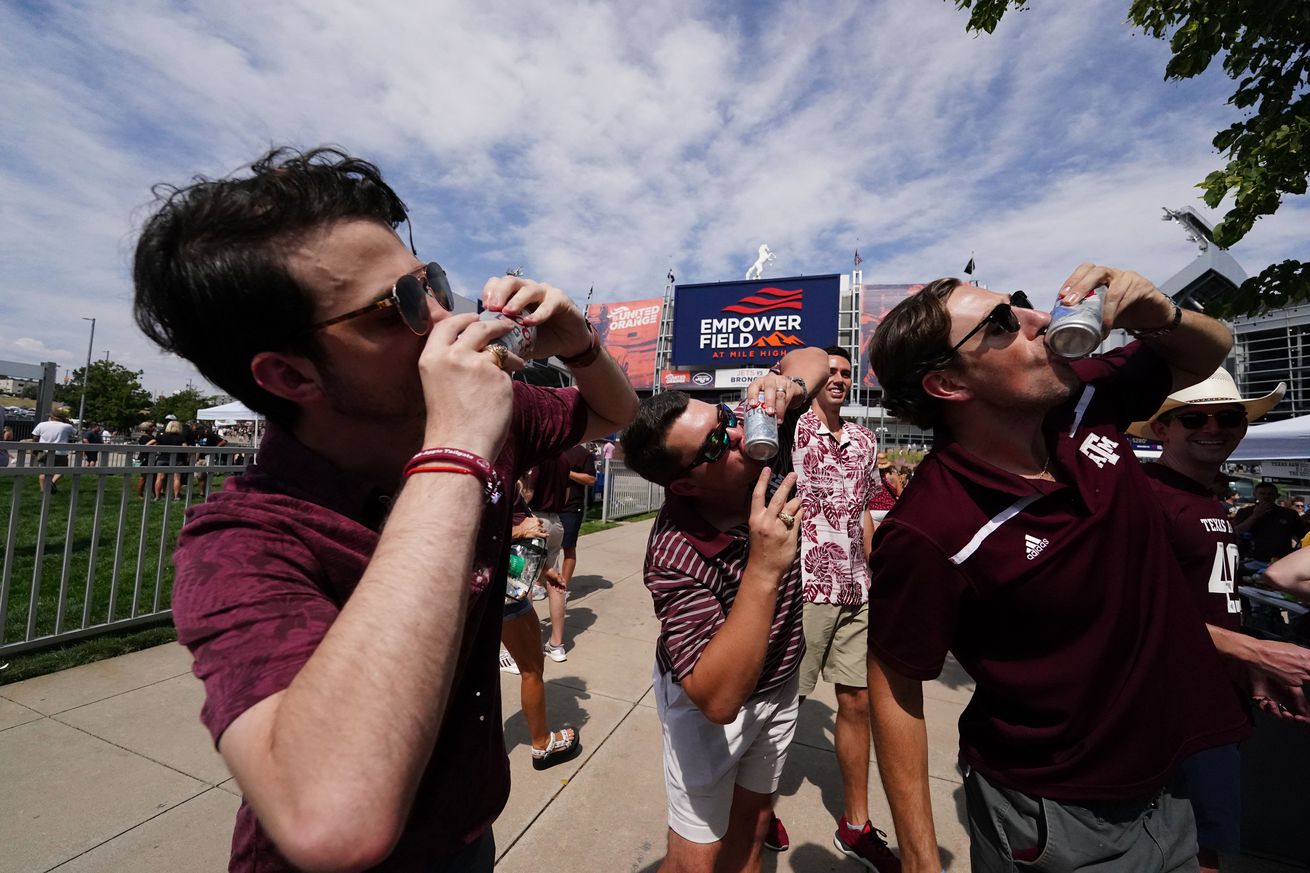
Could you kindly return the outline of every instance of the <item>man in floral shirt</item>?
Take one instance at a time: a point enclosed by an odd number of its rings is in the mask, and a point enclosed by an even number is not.
[[[852,369],[848,353],[838,346],[828,348],[829,379],[814,397],[810,409],[798,419],[792,456],[801,502],[801,554],[806,650],[801,669],[799,690],[802,698],[812,693],[820,673],[835,686],[837,701],[835,745],[844,791],[844,814],[838,822],[833,843],[843,853],[871,864],[881,872],[899,868],[867,813],[870,731],[866,667],[868,622],[869,544],[875,527],[870,511],[884,494],[877,467],[877,445],[871,431],[843,419],[839,413],[852,385]]]

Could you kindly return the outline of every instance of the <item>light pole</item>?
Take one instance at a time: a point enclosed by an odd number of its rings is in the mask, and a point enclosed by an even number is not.
[[[79,422],[78,428],[79,436],[85,429],[84,414],[87,388],[93,348],[96,319],[83,317],[82,320],[87,320],[91,322],[90,341],[89,339],[87,357],[83,380],[78,418]]]

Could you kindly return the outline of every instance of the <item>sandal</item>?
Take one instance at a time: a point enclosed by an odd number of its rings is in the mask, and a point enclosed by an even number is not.
[[[557,732],[551,730],[546,748],[542,749],[532,748],[532,764],[535,770],[543,770],[572,760],[578,756],[582,750],[580,742],[580,733],[578,729],[566,727]]]

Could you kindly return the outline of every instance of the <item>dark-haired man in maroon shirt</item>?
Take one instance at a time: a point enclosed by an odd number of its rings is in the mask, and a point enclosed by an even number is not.
[[[1010,871],[1027,862],[1051,870],[1108,869],[1129,871],[1194,869],[1196,845],[1190,807],[1164,790],[1180,760],[1199,749],[1236,741],[1248,729],[1173,559],[1164,522],[1122,431],[1129,423],[1153,412],[1167,394],[1212,374],[1232,344],[1229,332],[1216,321],[1181,309],[1138,274],[1091,264],[1082,264],[1060,287],[1061,300],[1073,304],[1091,293],[1104,294],[1104,326],[1135,330],[1142,341],[1106,355],[1070,362],[1052,355],[1044,340],[1051,316],[1029,308],[1026,295],[1001,295],[951,279],[936,280],[889,312],[871,341],[871,361],[885,392],[884,405],[918,425],[935,427],[935,446],[875,536],[870,601],[869,682],[877,756],[906,871],[940,871],[930,802],[921,683],[938,675],[950,651],[969,672],[977,688],[959,723],[973,870]]]
[[[652,529],[643,576],[662,626],[656,649],[655,695],[662,728],[668,812],[668,849],[660,873],[758,872],[778,782],[794,730],[798,699],[798,673],[804,649],[803,606],[797,546],[799,498],[791,496],[795,475],[790,473],[772,496],[767,495],[769,463],[782,472],[790,466],[791,435],[808,399],[828,378],[828,357],[822,349],[808,348],[789,353],[771,373],[751,383],[746,400],[735,408],[696,400],[680,392],[666,392],[643,400],[634,421],[621,435],[626,465],[648,480],[666,487],[666,501]],[[754,460],[743,450],[743,417],[763,392],[764,409],[782,419],[779,451],[774,459]]]
[[[532,354],[560,356],[572,369],[578,388],[555,391],[511,382],[505,370],[522,363],[493,345],[512,325],[451,313],[451,291],[439,264],[422,264],[396,232],[407,210],[373,165],[333,149],[271,152],[244,174],[167,190],[138,242],[135,267],[137,321],[150,336],[271,421],[256,463],[203,505],[192,509],[175,553],[174,620],[207,692],[201,716],[242,790],[229,870],[259,872],[309,869],[489,873],[495,861],[491,827],[508,795],[508,769],[502,737],[497,656],[508,554],[512,483],[530,466],[580,440],[611,433],[635,412],[636,396],[575,305],[557,288],[509,275],[488,280],[481,295],[487,310],[522,316],[537,332]]]

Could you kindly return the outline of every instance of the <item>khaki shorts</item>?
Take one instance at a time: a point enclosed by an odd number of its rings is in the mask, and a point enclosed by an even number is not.
[[[806,602],[804,606],[803,620],[806,649],[800,669],[799,695],[806,696],[812,693],[821,672],[825,682],[858,688],[867,688],[867,664],[868,604],[849,606]]]
[[[730,725],[710,723],[670,675],[661,673],[657,665],[653,678],[654,694],[662,730],[669,828],[686,840],[702,844],[720,841],[727,833],[735,786],[763,795],[776,793],[794,732],[799,705],[795,675],[778,689],[749,699]]]

